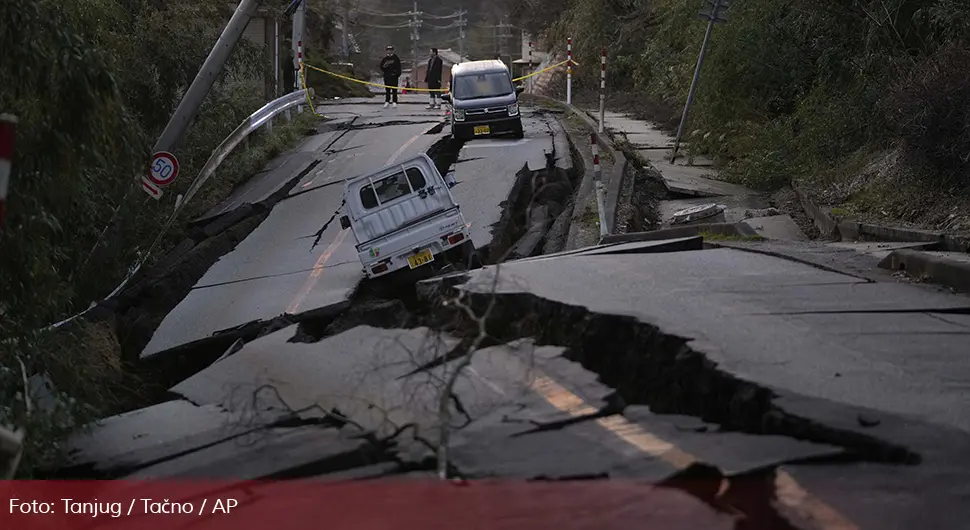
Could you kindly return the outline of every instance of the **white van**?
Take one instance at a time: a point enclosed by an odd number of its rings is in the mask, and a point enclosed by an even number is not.
[[[470,237],[468,225],[443,178],[428,155],[422,154],[411,159],[347,181],[345,188],[347,214],[340,218],[342,228],[352,230],[357,241],[356,248],[366,276],[373,279],[407,267],[412,270],[435,262],[458,263],[469,263],[475,249]]]

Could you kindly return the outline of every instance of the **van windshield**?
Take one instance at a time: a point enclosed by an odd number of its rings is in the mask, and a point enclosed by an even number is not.
[[[470,73],[456,76],[452,90],[455,98],[462,100],[487,98],[507,95],[514,92],[511,81],[507,72]]]

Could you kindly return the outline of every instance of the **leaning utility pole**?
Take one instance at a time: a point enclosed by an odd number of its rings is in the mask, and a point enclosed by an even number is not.
[[[238,5],[235,12],[212,49],[192,83],[186,91],[178,106],[155,144],[153,152],[173,152],[181,140],[187,128],[194,118],[217,78],[221,73],[232,52],[263,0],[243,0]]]
[[[715,23],[723,23],[727,22],[726,12],[730,5],[730,0],[705,0],[705,9],[700,12],[699,17],[708,21],[707,27],[688,95],[676,136],[671,158],[671,163],[675,162],[690,108],[693,102],[696,88],[707,49]]]

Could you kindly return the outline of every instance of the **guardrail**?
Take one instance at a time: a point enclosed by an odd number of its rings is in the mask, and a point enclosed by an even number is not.
[[[239,144],[244,142],[250,135],[264,126],[271,130],[273,119],[283,113],[287,121],[292,120],[291,109],[305,103],[308,96],[312,98],[314,94],[313,89],[309,89],[296,91],[271,101],[243,120],[237,128],[221,143],[214,150],[184,195],[176,200],[175,209],[168,219],[142,259],[134,264],[123,281],[110,293],[106,296],[105,300],[115,297],[122,291],[150,258],[154,250],[190,200],[211,177],[221,164]],[[42,329],[41,331],[51,330],[73,321],[89,312],[96,304],[92,304],[89,308],[73,316]]]

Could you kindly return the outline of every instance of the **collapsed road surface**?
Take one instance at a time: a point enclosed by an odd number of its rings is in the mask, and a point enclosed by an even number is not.
[[[608,245],[511,262],[423,281],[386,298],[354,296],[360,267],[346,234],[331,226],[311,254],[311,238],[340,204],[340,180],[430,148],[445,137],[431,122],[442,118],[405,104],[391,117],[372,104],[328,105],[327,114],[347,113],[354,121],[325,140],[311,138],[304,146],[323,159],[295,185],[253,233],[217,263],[161,325],[143,355],[164,356],[232,327],[303,311],[298,323],[284,321],[172,385],[168,402],[107,419],[74,441],[74,472],[88,476],[147,478],[318,478],[330,480],[434,476],[444,436],[449,474],[466,478],[643,479],[696,501],[696,516],[680,516],[684,528],[829,529],[961,528],[970,515],[966,345],[970,332],[970,300],[914,286],[886,283],[735,248],[706,248],[700,238]],[[504,202],[520,178],[558,157],[556,128],[542,116],[528,115],[527,140],[476,140],[457,153],[455,195],[476,229],[501,221]],[[499,234],[476,232],[475,243],[482,247]],[[265,194],[272,186],[256,182],[243,193]]]
[[[394,110],[385,110],[375,101],[367,103],[354,101],[321,106],[320,112],[339,120],[332,129],[308,139],[275,170],[269,171],[228,201],[232,206],[257,201],[298,177],[288,196],[274,207],[267,219],[232,251],[211,267],[186,297],[162,322],[140,354],[144,358],[196,342],[248,323],[267,321],[285,314],[294,315],[325,308],[349,299],[361,278],[361,266],[355,250],[352,233],[333,223],[316,238],[316,234],[342,205],[343,181],[424,152],[448,139],[441,110],[425,110],[416,98]],[[553,155],[553,141],[543,116],[525,117],[527,137],[511,146],[494,139],[503,149],[477,149],[490,140],[471,141],[465,150],[485,151],[494,162],[486,166],[474,159],[457,167],[458,185],[452,190],[473,228],[475,244],[483,247],[490,243],[492,226],[501,220],[504,205],[520,169],[527,165],[536,171],[546,166],[546,155]],[[221,204],[216,211],[225,215],[226,206]]]

